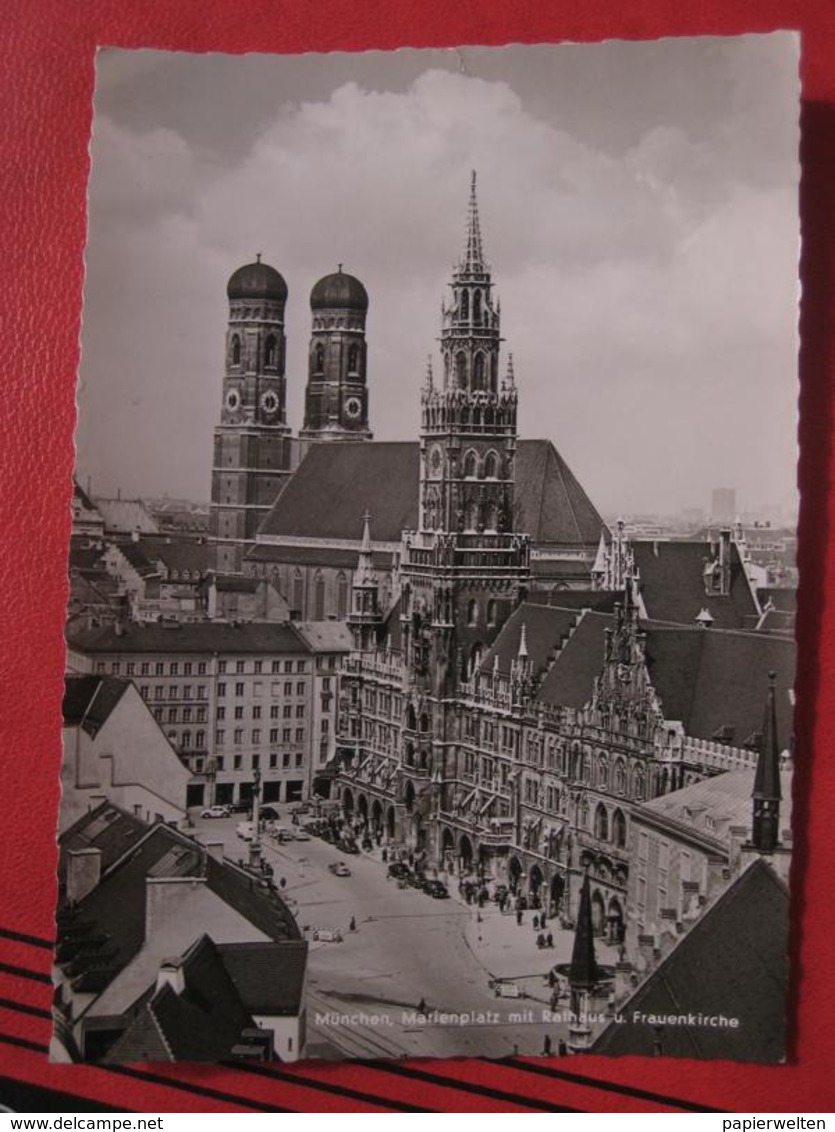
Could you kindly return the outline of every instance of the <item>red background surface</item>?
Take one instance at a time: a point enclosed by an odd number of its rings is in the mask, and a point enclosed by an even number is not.
[[[98,0],[5,0],[0,13],[0,380],[0,473],[3,550],[0,556],[0,860],[0,1074],[138,1111],[222,1110],[381,1111],[404,1105],[432,1111],[658,1110],[705,1106],[734,1110],[826,1111],[835,1108],[835,973],[832,824],[835,819],[835,615],[826,595],[835,585],[835,559],[828,532],[834,515],[831,395],[835,301],[835,7],[830,0],[712,0],[686,5],[677,0],[566,1],[484,0],[478,5],[386,0],[373,6],[350,0]],[[48,1064],[49,952],[52,924],[66,555],[69,515],[94,53],[97,44],[191,50],[284,52],[736,33],[798,27],[803,32],[801,399],[801,586],[797,750],[797,783],[790,1052],[788,1065],[777,1067],[667,1060],[580,1058],[495,1065],[480,1061],[418,1062],[375,1068],[352,1063],[245,1072],[241,1069],[150,1066],[113,1070]],[[756,428],[756,409],[742,431]]]

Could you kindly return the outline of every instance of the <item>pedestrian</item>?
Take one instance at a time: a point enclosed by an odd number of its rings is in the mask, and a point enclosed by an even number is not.
[[[426,1004],[425,1000],[422,996],[417,1008],[418,1012],[422,1014],[426,1014]]]
[[[550,1036],[546,1034],[544,1039],[543,1048],[543,1054],[541,1055],[548,1057],[552,1056],[552,1044]]]
[[[540,932],[537,937],[537,947],[542,950],[545,947],[546,943],[545,935]]]
[[[537,931],[539,927],[539,917],[536,915],[534,915],[533,920],[533,927],[534,931]]]
[[[558,1043],[558,1056],[562,1057],[568,1055],[568,1049],[566,1043],[563,1039],[560,1039]]]
[[[548,948],[553,948],[554,944],[552,932],[548,931],[546,939],[546,944]]]
[[[382,852],[382,862],[386,865],[388,858],[388,851],[386,847],[383,847]]]
[[[554,971],[552,967],[548,974],[548,981],[549,987],[553,989],[555,985],[556,981],[556,976]]]
[[[349,929],[351,932],[355,932],[357,930],[355,917],[353,915],[350,920]]]
[[[518,908],[516,914],[517,925],[521,925],[523,921],[523,912],[521,908]]]

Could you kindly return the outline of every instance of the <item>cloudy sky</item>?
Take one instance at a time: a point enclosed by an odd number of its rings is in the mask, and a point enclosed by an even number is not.
[[[370,291],[368,334],[372,427],[378,439],[410,439],[417,435],[419,390],[429,352],[436,351],[441,297],[463,242],[470,169],[478,170],[482,232],[501,302],[505,350],[512,350],[520,393],[520,435],[553,439],[601,512],[668,511],[709,504],[711,487],[735,486],[741,507],[793,503],[795,490],[798,116],[797,55],[793,36],[355,54],[241,57],[104,50],[98,56],[78,428],[78,470],[98,494],[162,495],[209,500],[212,430],[220,413],[228,275],[259,252],[288,280],[288,415],[295,430],[301,425],[313,282],[342,262]]]

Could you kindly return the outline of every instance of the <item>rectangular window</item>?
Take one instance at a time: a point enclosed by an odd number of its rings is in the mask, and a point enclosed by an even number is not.
[[[168,711],[168,723],[177,723],[177,708],[169,708]]]
[[[296,706],[296,710],[295,714],[297,718],[304,718],[305,714],[305,704],[299,704]]]
[[[218,721],[225,720],[225,707],[220,705],[217,709],[216,717]]]
[[[244,710],[242,706],[236,706],[234,709],[234,718],[237,720],[242,720],[244,715]]]
[[[280,672],[280,662],[276,660],[272,660],[271,670],[272,674],[276,674]]]
[[[254,663],[254,673],[257,675],[262,673],[263,663],[261,660],[256,660]]]
[[[170,675],[175,676],[179,674],[179,666],[178,662],[171,662],[170,667]]]
[[[135,669],[135,662],[127,662],[126,667],[126,674],[130,676],[134,675]]]
[[[242,769],[242,756],[235,754],[233,762],[233,769],[238,770]]]
[[[279,719],[279,705],[273,704],[270,708],[270,719]]]
[[[299,660],[297,663],[297,669],[296,669],[298,673],[304,673],[306,670],[306,662],[303,660]]]
[[[169,699],[178,699],[179,689],[177,685],[169,685]]]
[[[223,757],[215,756],[215,768],[218,772],[222,772],[224,769],[224,761]]]
[[[225,697],[226,693],[226,683],[219,683],[217,686],[217,694],[219,698]]]
[[[284,685],[284,695],[288,696],[292,695],[292,681],[287,681]]]
[[[155,699],[162,699],[164,696],[164,686],[155,686]]]
[[[253,720],[257,720],[261,719],[262,710],[260,705],[255,705],[252,709],[252,716]]]
[[[192,720],[192,709],[186,706],[183,710],[183,723],[190,723]]]
[[[283,756],[282,761],[283,768],[285,769],[289,768],[290,764],[290,754],[286,752]]]
[[[245,661],[239,659],[236,663],[236,673],[241,674],[245,674]]]
[[[164,664],[161,662],[157,662],[155,665],[155,673],[158,677],[164,675]]]
[[[301,767],[303,763],[303,752],[297,752],[295,758],[295,763],[296,767]]]
[[[278,743],[279,739],[279,728],[271,728],[269,732],[269,740],[271,744]]]
[[[207,670],[207,666],[205,661],[200,661],[202,662],[198,662],[197,671],[198,675],[205,675]]]
[[[242,728],[234,729],[234,741],[237,746],[243,743],[244,732]]]
[[[192,675],[192,662],[184,662],[183,669],[183,673],[186,677]]]
[[[225,731],[221,729],[216,731],[216,746],[223,746],[225,743]]]
[[[140,696],[145,700],[147,700],[149,696],[149,686],[145,685],[141,685],[139,689]]]
[[[263,694],[263,681],[254,681],[253,693],[255,697],[261,697]]]
[[[284,728],[282,731],[282,741],[285,743],[289,743],[291,740],[291,728]]]
[[[187,700],[191,699],[192,687],[191,685],[185,685],[183,688],[183,698]]]
[[[277,768],[277,754],[271,753],[269,757],[269,766],[272,770]]]
[[[105,674],[106,666],[104,662],[96,662],[95,667],[95,674]]]
[[[235,696],[240,697],[244,695],[244,687],[245,687],[243,682],[238,682],[235,686]]]
[[[252,757],[252,769],[255,770],[260,768],[260,755],[254,754]]]
[[[284,705],[283,710],[283,718],[287,719],[292,718],[292,705]]]
[[[283,670],[285,674],[293,672],[293,662],[289,660],[284,662],[284,666]]]
[[[331,678],[327,677],[322,679],[321,688],[323,692],[329,692],[331,684]]]
[[[227,664],[226,660],[218,660],[218,666],[217,670],[219,674],[225,674],[227,669]]]
[[[196,722],[206,722],[206,707],[198,707],[196,710]]]
[[[207,699],[207,690],[205,685],[200,685],[197,689],[197,697],[199,700],[203,700]]]
[[[329,720],[323,719],[321,722],[321,734],[326,736],[329,732]]]
[[[253,745],[260,744],[261,740],[261,730],[256,728],[252,730],[252,740]]]
[[[140,675],[146,676],[150,674],[150,664],[147,662],[142,662],[140,666]]]
[[[305,695],[305,681],[298,681],[296,687],[297,695]]]
[[[304,742],[304,728],[296,728],[296,742]]]

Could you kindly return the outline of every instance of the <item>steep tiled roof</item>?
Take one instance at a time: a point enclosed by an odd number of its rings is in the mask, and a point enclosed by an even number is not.
[[[93,738],[109,717],[129,686],[129,681],[121,680],[111,676],[77,675],[67,675],[65,679],[65,690],[62,708],[64,726],[71,727],[79,726]]]
[[[66,856],[71,851],[95,848],[101,853],[101,868],[103,874],[134,845],[138,843],[148,832],[148,824],[105,801],[91,811],[80,818],[62,834],[59,844],[59,881],[63,883],[66,876]]]
[[[362,510],[370,510],[374,542],[399,542],[402,530],[416,528],[418,516],[419,448],[416,442],[375,442],[312,446],[263,523],[259,535],[359,540]],[[516,489],[515,530],[530,534],[536,543],[598,544],[602,519],[551,442],[542,440],[519,441],[516,462]]]
[[[488,651],[481,666],[481,672],[488,674],[493,671],[496,657],[498,657],[500,673],[508,675],[518,654],[523,624],[525,629],[526,644],[532,673],[536,674],[545,667],[552,653],[559,648],[569,633],[577,617],[577,610],[556,608],[525,602],[516,609],[505,624],[492,648]]]
[[[158,533],[158,526],[142,500],[109,499],[96,497],[95,506],[104,518],[106,530],[115,533],[123,533],[127,534],[136,531],[143,533]]]
[[[706,564],[713,560],[711,544],[688,541],[636,541],[630,543],[640,575],[640,591],[647,617],[653,620],[692,626],[701,611],[707,609],[716,628],[743,628],[746,617],[758,613],[736,544],[731,545],[730,594],[724,595],[706,593],[704,574]]]
[[[179,575],[184,571],[205,573],[209,565],[209,543],[204,540],[172,534],[167,536],[144,536],[140,539],[139,546],[150,560],[161,560],[169,571],[176,571]]]
[[[781,750],[789,747],[793,730],[793,708],[790,693],[794,683],[795,642],[788,638],[756,633],[648,625],[646,653],[650,679],[661,701],[665,719],[682,721],[687,734],[702,739],[718,739],[724,728],[725,741],[740,747],[761,730],[769,671],[776,671],[778,733]]]
[[[762,858],[756,860],[696,923],[620,1010],[628,1022],[608,1026],[593,1045],[593,1052],[619,1055],[634,1054],[654,1056],[659,1041],[662,1055],[767,1062],[778,1062],[784,1059],[785,1007],[784,992],[788,975],[788,890]],[[659,1034],[651,1023],[633,1022],[635,1012],[645,1015],[697,1015],[739,1018],[739,1028],[684,1024],[664,1025]]]
[[[346,623],[337,621],[331,622],[301,622],[296,624],[296,628],[308,643],[313,651],[320,653],[347,653],[353,648],[353,639],[350,631]]]
[[[568,707],[577,710],[583,707],[592,697],[594,681],[603,668],[605,630],[614,623],[610,615],[593,611],[582,613],[574,631],[566,642],[554,664],[546,675],[538,692],[537,699],[552,706]]]
[[[308,946],[305,940],[277,943],[241,943],[220,945],[218,951],[245,1008],[255,1015],[297,1015],[301,1009]]]
[[[353,571],[357,565],[358,549],[322,546],[300,547],[257,542],[247,554],[247,561],[266,562],[279,562],[290,565],[327,566]],[[381,551],[373,551],[372,560],[375,569],[388,571],[392,566],[393,556],[391,552]]]
[[[79,651],[93,653],[141,653],[145,652],[257,654],[292,653],[304,653],[309,651],[308,645],[289,623],[250,622],[237,624],[213,622],[175,623],[169,625],[132,623],[123,627],[106,626],[74,631],[69,643]]]

